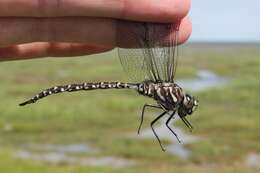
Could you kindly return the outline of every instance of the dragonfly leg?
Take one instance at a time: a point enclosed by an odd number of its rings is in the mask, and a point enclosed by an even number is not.
[[[166,123],[167,128],[174,134],[177,139],[180,144],[181,142],[178,136],[169,125],[170,121],[174,116],[175,112],[173,112],[167,120]]]
[[[184,123],[190,130],[191,132],[193,129],[193,127],[185,117],[181,117],[181,118]]]
[[[151,122],[151,126],[152,130],[160,145],[162,150],[165,151],[165,150],[162,145],[160,140],[153,127],[154,123],[156,123],[160,118],[164,116],[167,112],[164,112],[161,114],[155,119]]]
[[[143,107],[142,111],[140,124],[138,128],[138,135],[140,132],[141,128],[144,118],[145,109],[148,107],[160,109],[163,109],[159,106],[155,105],[145,104]]]

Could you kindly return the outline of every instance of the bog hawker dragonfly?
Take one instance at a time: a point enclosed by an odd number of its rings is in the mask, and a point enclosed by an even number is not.
[[[122,21],[118,29],[118,34],[124,34],[124,37],[120,36],[117,38],[124,38],[123,40],[119,40],[121,45],[126,45],[127,48],[118,48],[118,52],[121,63],[125,70],[135,82],[131,83],[117,82],[100,82],[92,83],[88,82],[84,83],[64,85],[57,86],[44,90],[30,99],[20,104],[22,106],[33,103],[41,99],[50,95],[66,92],[83,91],[102,89],[131,89],[136,91],[141,95],[154,99],[156,104],[145,104],[142,109],[141,120],[138,130],[139,134],[142,125],[145,111],[146,108],[155,108],[162,111],[150,124],[153,132],[163,151],[164,149],[158,136],[154,129],[153,125],[160,119],[166,115],[168,115],[166,123],[167,128],[175,135],[176,139],[180,142],[178,137],[169,124],[176,114],[190,130],[192,126],[187,119],[186,116],[192,114],[198,106],[198,100],[189,94],[185,93],[179,85],[175,83],[174,79],[176,71],[177,61],[177,47],[179,24],[164,24],[156,23],[134,22],[130,22]],[[128,45],[136,45],[134,46],[127,46]]]

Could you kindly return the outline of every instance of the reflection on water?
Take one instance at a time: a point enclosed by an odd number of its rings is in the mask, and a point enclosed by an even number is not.
[[[64,145],[58,144],[60,145],[54,144],[26,144],[28,145],[24,145],[23,148],[32,150],[41,151],[55,152],[60,153],[70,153],[74,154],[81,153],[92,153],[97,152],[96,149],[93,148],[87,145],[83,144],[74,144]]]
[[[108,156],[109,157],[98,157],[90,156],[86,157],[85,155],[87,154],[96,153],[97,151],[89,146],[82,144],[63,145],[53,144],[28,144],[30,145],[25,145],[21,148],[24,148],[20,150],[16,153],[16,158],[26,160],[42,161],[47,163],[54,164],[80,165],[83,166],[106,166],[116,168],[120,168],[132,165],[134,164],[134,162],[126,159]],[[84,156],[82,157],[76,155],[79,154],[84,154]]]
[[[206,90],[213,87],[220,87],[225,85],[228,81],[228,80],[215,74],[214,73],[207,70],[200,70],[197,75],[197,78],[195,79],[185,80],[181,80],[177,81],[178,85],[182,86],[185,90],[186,89],[194,91],[201,91]]]
[[[245,161],[247,166],[251,167],[252,168],[260,169],[260,154],[252,153],[251,153],[246,157]]]

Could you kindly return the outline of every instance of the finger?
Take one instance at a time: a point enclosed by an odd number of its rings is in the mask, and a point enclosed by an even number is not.
[[[188,40],[192,33],[192,25],[191,18],[188,16],[187,16],[181,21],[180,26],[178,36],[180,40],[179,41],[178,40],[179,44],[185,43]]]
[[[113,47],[120,46],[120,42],[116,41],[124,39],[125,34],[123,33],[117,34],[117,31],[121,31],[116,27],[120,25],[121,20],[107,19],[102,18],[82,17],[75,17],[53,18],[21,18],[7,17],[5,18],[0,18],[0,26],[5,26],[0,28],[0,47],[5,47],[20,44],[34,42],[68,42],[87,43],[93,45],[98,45],[106,47]],[[181,22],[179,38],[179,43],[184,42],[189,37],[191,30],[191,21],[186,17]],[[123,37],[118,39],[117,36]]]
[[[67,57],[78,56],[87,55],[105,52],[110,50],[114,48],[108,48],[83,44],[73,43],[47,43],[39,42],[37,43],[32,43],[13,46],[8,47],[4,48],[0,48],[0,61],[10,60],[29,59],[33,58],[50,57]]]
[[[39,17],[46,17],[69,16],[82,16],[101,17],[105,17],[131,20],[142,21],[165,22],[171,22],[177,19],[183,18],[188,13],[190,6],[190,0],[125,0],[59,0],[0,0],[0,16],[16,16]]]
[[[171,29],[170,27],[169,29],[169,24],[153,23],[154,24],[149,26],[148,30],[143,24],[143,23],[125,21],[121,21],[118,25],[117,32],[117,46],[124,48],[135,48],[149,46],[171,46],[176,43],[176,38],[177,40],[177,44],[181,44],[185,42],[190,37],[192,30],[191,20],[187,17],[180,22],[170,24]],[[140,42],[140,38],[145,39],[149,39],[151,44],[150,45],[146,45],[142,42]]]

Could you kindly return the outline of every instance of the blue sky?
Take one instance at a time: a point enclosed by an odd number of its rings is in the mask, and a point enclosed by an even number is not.
[[[193,23],[193,32],[190,41],[249,41],[260,42],[260,0],[192,0],[192,3],[190,15],[192,19]]]

